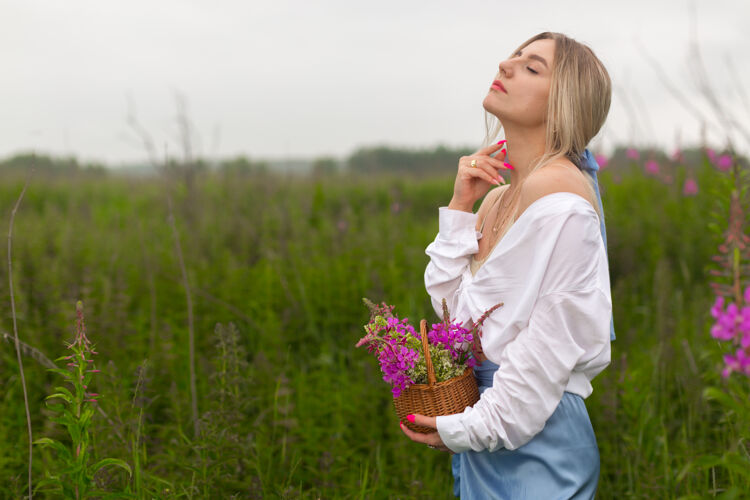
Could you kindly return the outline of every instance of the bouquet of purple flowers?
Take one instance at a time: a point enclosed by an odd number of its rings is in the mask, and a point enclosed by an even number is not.
[[[394,399],[412,384],[427,384],[427,370],[421,337],[408,322],[408,318],[400,319],[393,314],[394,306],[382,302],[379,306],[366,298],[362,299],[371,311],[370,321],[364,326],[366,335],[357,342],[356,347],[367,346],[368,352],[375,354],[378,359],[383,375],[383,380],[391,384]],[[483,322],[490,313],[503,304],[502,302],[488,309],[471,329],[464,328],[460,323],[451,321],[445,298],[443,302],[443,322],[432,324],[432,328],[427,334],[430,355],[437,383],[462,375],[468,367],[473,367],[477,364],[471,350],[472,343]]]

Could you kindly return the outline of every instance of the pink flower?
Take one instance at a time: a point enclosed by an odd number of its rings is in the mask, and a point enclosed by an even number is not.
[[[742,332],[740,339],[740,346],[746,350],[750,345],[750,328],[747,328],[748,319],[748,315],[743,315],[743,321],[741,330]],[[746,308],[750,311],[750,307]]]
[[[732,157],[729,155],[721,155],[715,162],[717,168],[722,171],[727,171],[731,168],[732,164]]]
[[[698,188],[697,183],[694,179],[690,178],[685,180],[683,190],[683,195],[688,196],[694,195],[698,192]]]
[[[383,302],[380,307],[367,299],[363,299],[371,311],[371,319],[365,327],[367,334],[357,342],[356,347],[367,346],[369,352],[376,354],[383,375],[382,379],[391,385],[393,399],[400,397],[403,391],[415,383],[409,373],[414,370],[421,356],[420,351],[409,347],[407,344],[414,345],[413,338],[421,340],[421,336],[408,322],[408,318],[399,318],[389,313],[394,309]],[[473,367],[477,364],[469,355],[473,337],[471,331],[463,327],[458,323],[437,323],[427,334],[430,346],[439,346],[452,357],[454,368],[464,366]],[[484,320],[480,317],[479,325]],[[489,314],[490,310],[484,314]]]
[[[715,324],[711,329],[711,336],[716,339],[725,341],[730,340],[734,337],[734,333],[732,329],[728,326],[724,320]]]
[[[722,377],[726,378],[734,371],[742,373],[746,375],[750,375],[750,357],[746,354],[744,349],[738,349],[734,355],[728,354],[724,355],[724,362],[726,363],[726,367],[722,372]]]
[[[626,152],[627,159],[628,158],[634,160],[638,160],[639,158],[639,153],[637,149],[633,148],[628,148]]]
[[[723,297],[719,297],[711,309],[711,315],[718,320],[712,327],[710,333],[713,338],[725,341],[732,340],[736,335],[737,327],[741,320],[736,303],[731,303],[727,306],[726,311],[722,311],[723,305]]]
[[[714,304],[710,310],[711,314],[714,318],[719,318],[723,310],[724,298],[723,296],[717,296],[717,297]]]
[[[736,303],[731,303],[727,306],[726,311],[723,310],[724,298],[719,295],[710,310],[710,315],[718,320],[712,327],[710,333],[713,338],[724,341],[732,341],[735,345],[739,343],[742,352],[738,351],[736,356],[726,355],[725,360],[727,367],[722,373],[725,378],[733,371],[740,371],[750,376],[750,356],[746,356],[745,352],[750,346],[750,304],[746,304],[739,308]],[[750,286],[745,292],[745,296],[750,295]],[[742,361],[744,359],[748,362]]]
[[[652,159],[646,162],[645,167],[646,171],[653,174],[658,174],[659,170],[659,166],[658,162]]]
[[[600,169],[605,168],[608,163],[608,159],[605,155],[601,154],[597,154],[596,156],[595,154],[595,160],[598,165],[599,165]]]

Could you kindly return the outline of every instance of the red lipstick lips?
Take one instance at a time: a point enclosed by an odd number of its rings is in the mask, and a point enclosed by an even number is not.
[[[499,90],[507,94],[507,91],[499,80],[494,80],[491,87]]]

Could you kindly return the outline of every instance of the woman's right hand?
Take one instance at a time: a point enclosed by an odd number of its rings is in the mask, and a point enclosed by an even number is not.
[[[492,185],[498,185],[506,181],[497,173],[503,169],[508,169],[504,161],[506,156],[505,149],[495,157],[489,156],[503,147],[504,141],[500,141],[500,143],[483,148],[472,155],[461,157],[458,166],[458,171],[454,186],[454,195],[448,207],[471,212],[476,201],[487,193]],[[476,167],[471,166],[472,160],[476,160]]]

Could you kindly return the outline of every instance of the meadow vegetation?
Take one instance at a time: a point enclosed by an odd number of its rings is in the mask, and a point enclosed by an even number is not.
[[[371,355],[355,346],[370,315],[361,297],[395,305],[397,316],[438,321],[424,288],[425,248],[437,234],[438,208],[449,202],[455,174],[366,173],[321,169],[310,175],[287,176],[239,169],[197,171],[189,186],[178,176],[140,179],[72,168],[65,176],[36,173],[31,179],[13,225],[13,274],[18,335],[21,341],[34,439],[48,437],[69,446],[71,438],[43,402],[60,383],[60,374],[49,371],[76,335],[76,301],[83,301],[88,339],[96,345],[98,370],[88,388],[99,395],[88,429],[90,459],[117,458],[130,467],[103,467],[93,478],[97,489],[148,498],[453,498],[450,456],[409,441],[398,427],[390,390]],[[660,182],[636,161],[619,159],[599,172],[607,231],[615,333],[611,365],[593,381],[594,392],[586,401],[600,448],[601,466],[598,499],[739,497],[750,490],[750,379],[738,374],[721,378],[723,344],[710,337],[712,295],[709,272],[726,226],[730,183],[706,158],[691,167],[674,165],[669,182]],[[28,440],[23,395],[13,336],[7,265],[0,265],[0,498],[27,497]],[[0,194],[4,229],[26,179],[23,171],[12,168],[3,172]],[[34,483],[61,469],[61,458],[52,448],[34,446]],[[687,197],[682,188],[689,175],[700,189]],[[194,328],[194,367],[190,363],[189,328]],[[192,325],[188,320],[187,292],[190,296]],[[195,376],[195,402],[191,390],[191,370]]]

